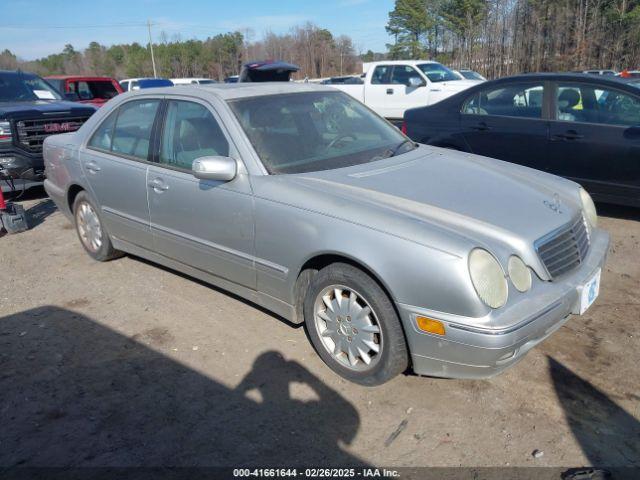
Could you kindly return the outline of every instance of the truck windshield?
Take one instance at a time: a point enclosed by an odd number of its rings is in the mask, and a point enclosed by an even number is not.
[[[435,83],[439,82],[448,81],[458,81],[462,79],[451,70],[444,66],[438,63],[425,63],[423,64],[418,64],[417,67],[427,76],[430,81]]]
[[[54,88],[41,78],[37,76],[20,72],[2,72],[0,75],[0,101],[23,101],[46,100],[61,100],[61,96]]]
[[[280,95],[270,95],[230,101],[230,105],[269,174],[290,174],[333,169],[366,163],[408,152],[416,147],[401,132],[358,102],[342,92],[306,92]]]

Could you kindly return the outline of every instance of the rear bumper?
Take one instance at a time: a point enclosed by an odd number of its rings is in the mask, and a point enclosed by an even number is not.
[[[65,190],[57,186],[49,179],[44,179],[44,188],[46,192],[53,202],[56,204],[57,208],[69,218],[72,219],[73,217],[66,200],[66,194]]]
[[[511,325],[500,329],[480,328],[474,327],[474,318],[461,317],[453,323],[448,315],[446,320],[438,317],[438,313],[419,307],[402,304],[398,305],[409,345],[414,372],[423,375],[452,378],[487,378],[496,375],[521,360],[528,351],[544,340],[569,320],[571,314],[579,313],[580,294],[582,287],[605,263],[609,245],[609,234],[598,229],[593,236],[589,254],[582,266],[560,279],[546,283],[546,294],[527,299],[526,315],[522,315],[523,307],[508,309],[500,313],[502,325]],[[426,333],[418,329],[416,319],[418,315],[439,319],[445,324],[445,336],[440,336]]]

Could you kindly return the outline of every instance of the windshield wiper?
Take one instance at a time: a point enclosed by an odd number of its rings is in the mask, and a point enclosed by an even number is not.
[[[395,149],[391,150],[391,157],[396,156],[401,148],[408,143],[411,143],[413,146],[414,144],[415,143],[408,139],[406,139],[400,143]]]
[[[385,150],[379,154],[373,157],[370,161],[375,161],[383,159],[390,158],[396,156],[401,148],[408,143],[415,143],[408,139],[406,139],[394,148],[389,148]]]

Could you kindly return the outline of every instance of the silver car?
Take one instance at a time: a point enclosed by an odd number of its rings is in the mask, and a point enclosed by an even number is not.
[[[409,368],[418,374],[442,377],[479,378],[492,376],[512,365],[575,314],[582,314],[595,300],[609,243],[609,234],[598,228],[596,210],[588,194],[575,183],[513,164],[417,144],[351,97],[323,85],[282,83],[276,84],[241,84],[153,89],[121,95],[110,101],[77,132],[50,137],[45,141],[46,189],[59,208],[74,221],[80,241],[91,258],[104,262],[124,252],[151,260],[237,294],[293,322],[304,323],[314,347],[326,364],[344,378],[365,385],[381,384]]]

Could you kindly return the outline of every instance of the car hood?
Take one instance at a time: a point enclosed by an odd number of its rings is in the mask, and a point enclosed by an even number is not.
[[[451,243],[442,245],[429,245],[447,251],[461,244],[451,240],[455,237],[474,244],[494,251],[499,244],[512,253],[518,253],[534,262],[533,242],[572,220],[580,213],[578,186],[572,182],[527,168],[483,157],[432,147],[422,146],[412,152],[393,158],[358,166],[314,173],[281,176],[283,182],[289,183],[288,201],[301,207],[338,217],[421,243],[440,242]],[[434,229],[448,233],[435,240],[427,234]],[[559,213],[551,209],[557,199],[560,203]]]
[[[460,80],[446,81],[442,82],[434,83],[434,88],[437,88],[451,92],[457,92],[465,90],[480,83],[483,83],[483,81],[477,80],[464,80]]]
[[[36,100],[34,101],[0,102],[0,116],[9,117],[27,117],[31,118],[40,116],[58,114],[62,116],[89,115],[97,110],[93,106],[80,104],[73,102],[61,101]]]

